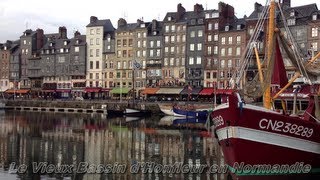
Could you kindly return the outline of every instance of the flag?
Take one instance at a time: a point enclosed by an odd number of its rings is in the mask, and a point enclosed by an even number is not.
[[[188,85],[188,97],[189,101],[191,98],[192,86],[190,85]]]
[[[141,68],[141,64],[136,60],[134,60],[133,63],[133,68],[136,69],[140,69]]]

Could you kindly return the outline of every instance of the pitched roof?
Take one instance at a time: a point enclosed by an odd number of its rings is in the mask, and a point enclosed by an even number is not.
[[[89,23],[86,27],[91,27],[102,26],[104,27],[104,31],[106,32],[110,31],[114,31],[115,29],[112,24],[110,20],[110,19],[99,20],[97,19],[98,20]]]

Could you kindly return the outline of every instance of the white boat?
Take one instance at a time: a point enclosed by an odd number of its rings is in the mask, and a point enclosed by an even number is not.
[[[174,116],[173,107],[172,105],[162,105],[158,104],[159,107],[161,111],[162,112],[166,115],[170,116]]]

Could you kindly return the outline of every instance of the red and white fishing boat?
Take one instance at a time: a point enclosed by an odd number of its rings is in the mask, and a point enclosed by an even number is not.
[[[320,56],[320,53],[310,61],[306,63],[299,62],[301,59],[295,61],[291,59],[293,65],[297,65],[306,71],[296,72],[295,76],[286,84],[282,84],[286,78],[284,66],[279,48],[280,44],[289,57],[294,48],[290,47],[289,43],[281,43],[286,41],[275,24],[275,15],[277,3],[272,0],[266,14],[261,14],[262,19],[268,19],[268,40],[267,51],[265,60],[261,63],[257,53],[255,57],[258,66],[260,83],[257,81],[259,85],[251,89],[258,89],[262,90],[264,107],[243,102],[244,89],[236,90],[240,86],[245,87],[245,85],[238,85],[242,80],[235,78],[231,81],[234,91],[226,95],[227,101],[216,107],[211,114],[214,130],[214,134],[222,148],[225,160],[234,179],[260,179],[264,177],[268,179],[279,179],[308,177],[318,178],[320,175],[320,119],[319,89],[315,89],[316,86],[310,81],[306,84],[300,86],[308,86],[310,91],[307,95],[309,99],[308,104],[305,109],[300,109],[299,113],[295,106],[292,110],[288,109],[281,110],[275,109],[274,101],[281,99],[281,94],[289,87],[297,87],[292,85],[295,79],[302,76],[308,79],[308,66]],[[294,105],[299,98],[298,93],[293,93],[292,100]],[[249,44],[246,53],[251,50],[257,52],[254,44]],[[255,42],[258,37],[253,35],[250,41]],[[255,31],[258,33],[262,27],[257,27]],[[276,84],[282,88],[272,87],[272,84]],[[282,16],[282,10],[278,9],[279,15]],[[257,24],[264,25],[265,23],[259,21]],[[273,72],[264,72],[273,69]],[[243,57],[244,65],[247,63]]]

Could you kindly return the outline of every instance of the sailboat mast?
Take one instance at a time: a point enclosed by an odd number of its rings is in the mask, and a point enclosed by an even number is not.
[[[270,63],[272,55],[274,51],[274,39],[275,21],[275,1],[273,0],[271,0],[270,5],[269,15],[268,30],[268,35],[267,54],[267,58],[266,69],[272,68],[273,67],[268,67]],[[271,93],[270,84],[267,84],[266,87],[264,94],[263,103],[265,108],[271,109]]]

